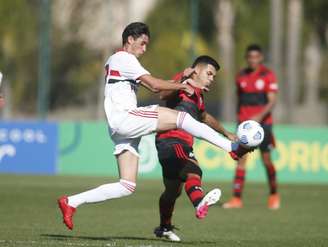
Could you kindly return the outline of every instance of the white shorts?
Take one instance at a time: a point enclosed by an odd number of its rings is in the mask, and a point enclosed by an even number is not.
[[[132,109],[128,111],[124,111],[108,112],[105,104],[105,109],[109,125],[109,132],[112,140],[115,146],[114,155],[117,155],[121,153],[125,150],[128,150],[137,156],[139,156],[138,147],[141,137],[152,133],[156,131],[158,124],[158,105],[152,105],[144,107],[139,107]]]

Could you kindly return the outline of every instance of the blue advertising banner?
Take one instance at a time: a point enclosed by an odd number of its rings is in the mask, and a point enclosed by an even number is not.
[[[45,174],[54,174],[56,171],[56,166],[58,154],[57,152],[58,146],[58,132],[57,124],[44,122],[40,123],[36,122],[31,123],[25,122],[0,122],[0,172],[11,173],[22,173]]]

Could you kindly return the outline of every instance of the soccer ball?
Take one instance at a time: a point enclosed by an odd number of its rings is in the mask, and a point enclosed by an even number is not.
[[[260,124],[257,122],[252,120],[248,120],[239,124],[237,131],[237,135],[241,144],[247,147],[251,147],[251,148],[259,146],[262,142],[264,138],[264,131]]]

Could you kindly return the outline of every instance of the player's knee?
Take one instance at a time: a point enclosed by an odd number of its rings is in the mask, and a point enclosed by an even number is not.
[[[158,130],[166,130],[174,128],[176,125],[176,123],[178,115],[178,111],[171,109],[170,109],[163,107],[158,107],[158,111],[159,123]]]
[[[167,202],[173,203],[181,194],[181,191],[171,190],[166,190],[162,193],[161,198]]]
[[[122,185],[121,195],[123,196],[127,196],[131,195],[135,192],[136,188],[136,183],[121,179],[120,182],[121,187]]]
[[[200,177],[201,179],[202,175],[202,171],[200,167],[192,162],[188,162],[183,168],[180,173],[180,179],[185,182],[190,175],[193,174]]]

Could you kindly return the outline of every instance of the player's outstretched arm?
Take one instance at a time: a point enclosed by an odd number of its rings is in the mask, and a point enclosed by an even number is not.
[[[165,101],[169,100],[177,95],[177,91],[173,90],[164,90],[160,92],[159,95],[160,100],[164,100]],[[176,83],[176,81],[172,81],[171,83]]]
[[[207,91],[207,88],[203,86],[195,81],[185,76],[184,76],[180,79],[182,80],[178,80],[174,81],[174,80],[168,82],[177,83],[183,83],[188,84],[194,87],[195,88],[200,88],[205,91]],[[170,90],[167,90],[160,92],[160,99],[163,100],[168,100],[176,95],[176,91]]]
[[[224,128],[222,124],[215,118],[212,115],[205,111],[205,112],[202,113],[202,122],[209,126],[232,141],[236,141],[238,139],[236,135],[235,134],[230,132]]]
[[[142,75],[139,79],[141,82],[143,86],[144,86],[153,92],[157,93],[168,90],[175,91],[182,90],[186,92],[187,94],[191,95],[194,93],[194,89],[190,86],[187,84],[173,83],[170,81],[163,80],[158,78],[156,78],[150,75]]]

